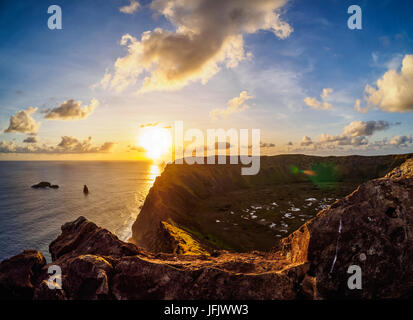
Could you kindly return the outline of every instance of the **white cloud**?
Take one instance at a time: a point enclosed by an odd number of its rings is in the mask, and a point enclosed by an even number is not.
[[[332,105],[326,101],[324,100],[328,98],[328,96],[333,92],[333,88],[324,88],[320,96],[322,100],[322,101],[317,100],[316,98],[308,97],[305,98],[304,101],[306,105],[312,108],[320,110],[328,110],[332,108]]]
[[[91,143],[92,138],[90,137],[83,141],[79,140],[76,138],[68,136],[62,136],[59,144],[55,146],[50,146],[43,144],[42,146],[38,146],[33,143],[23,146],[16,145],[13,141],[9,142],[3,141],[0,142],[0,153],[26,153],[49,154],[71,154],[94,153],[106,153],[111,152],[116,143],[112,142],[106,142],[100,146],[96,146]]]
[[[407,136],[396,136],[391,139],[390,138],[389,144],[399,147],[407,147],[408,145],[413,143],[413,139],[411,135]]]
[[[387,112],[404,112],[413,111],[413,55],[405,55],[400,72],[395,69],[392,69],[386,72],[381,78],[377,80],[375,88],[369,85],[365,86],[365,99],[369,105],[371,107],[375,106]]]
[[[129,0],[129,5],[124,6],[120,8],[119,7],[120,12],[127,14],[132,14],[137,11],[139,10],[140,6],[139,2],[138,2],[135,0]]]
[[[335,136],[334,135],[322,134],[321,136],[320,143],[323,144],[331,144],[339,146],[356,146],[367,145],[368,141],[366,137],[364,136],[357,136],[351,137],[347,135],[343,134]]]
[[[387,130],[390,126],[390,123],[386,121],[366,121],[368,122],[360,121],[354,121],[344,128],[344,134],[354,137],[365,136],[371,136],[377,131]]]
[[[277,146],[273,143],[265,143],[261,142],[260,145],[261,148],[273,148]]]
[[[331,88],[324,88],[322,92],[321,97],[322,99],[326,99],[332,92],[333,94],[333,89]]]
[[[8,133],[18,132],[21,133],[36,133],[41,125],[33,119],[31,115],[35,113],[39,109],[37,108],[29,107],[28,109],[17,112],[15,116],[11,116],[9,127],[3,132]]]
[[[219,118],[220,117],[225,118],[229,115],[235,113],[240,112],[244,110],[249,108],[249,106],[245,102],[253,98],[253,96],[249,96],[247,92],[246,91],[242,91],[239,96],[240,97],[235,97],[228,101],[226,109],[218,109],[220,108],[215,109],[210,112],[210,116],[215,120]]]
[[[289,24],[281,20],[279,10],[286,4],[287,0],[225,0],[154,0],[151,4],[151,8],[171,22],[176,28],[175,32],[158,28],[143,33],[140,40],[128,34],[124,35],[121,40],[121,45],[126,46],[128,50],[127,55],[116,60],[113,73],[104,77],[102,85],[120,92],[130,86],[136,85],[141,76],[146,72],[147,74],[140,86],[140,92],[155,90],[175,90],[183,87],[192,81],[200,81],[204,84],[224,66],[228,68],[234,68],[249,55],[244,52],[244,44],[243,35],[255,33],[260,30],[269,30],[282,39],[287,38],[293,30]]]
[[[359,99],[357,99],[355,103],[354,108],[357,112],[364,114],[368,112],[371,109],[368,106],[363,108],[362,106],[361,108],[361,100]]]
[[[302,139],[302,140],[300,144],[302,146],[309,146],[313,144],[313,142],[311,138],[307,136],[304,136]]]
[[[110,152],[113,147],[114,147],[115,143],[111,142],[106,142],[100,146],[95,146],[91,145],[92,137],[90,137],[86,140],[81,141],[76,138],[68,136],[62,136],[61,141],[54,150],[60,153],[91,153]]]
[[[75,120],[84,119],[88,117],[99,105],[99,101],[96,99],[92,99],[90,105],[86,105],[82,107],[82,101],[75,101],[72,99],[69,100],[65,101],[58,107],[50,110],[45,111],[46,115],[45,114],[45,119],[50,120]]]
[[[342,133],[338,135],[322,134],[319,141],[313,141],[310,137],[306,136],[303,138],[300,144],[301,147],[310,147],[311,150],[330,150],[341,149],[344,147],[366,147],[370,146],[367,137],[372,136],[376,132],[386,130],[392,125],[386,121],[369,121],[365,122],[361,121],[352,122],[344,128]],[[386,145],[390,145],[387,142]]]

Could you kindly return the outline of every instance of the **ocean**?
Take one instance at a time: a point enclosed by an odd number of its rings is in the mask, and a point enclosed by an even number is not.
[[[162,169],[156,165],[146,162],[136,162],[48,161],[18,162],[0,161],[0,261],[17,254],[26,249],[33,249],[41,251],[49,262],[51,261],[48,246],[61,232],[60,228],[62,224],[83,216],[100,226],[107,229],[126,242],[131,236],[131,227],[137,216],[148,192],[156,177],[160,174]],[[59,189],[34,189],[30,186],[45,181],[59,185]],[[82,190],[85,183],[88,187],[90,193],[86,196]]]

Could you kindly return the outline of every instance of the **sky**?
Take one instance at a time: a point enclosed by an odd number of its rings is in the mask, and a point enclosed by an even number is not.
[[[174,121],[183,121],[185,129],[196,128],[202,130],[213,128],[261,129],[261,154],[270,155],[289,153],[324,155],[368,155],[413,152],[413,10],[413,2],[401,0],[366,0],[362,1],[326,0],[150,0],[42,1],[23,1],[1,0],[0,9],[0,160],[138,160],[147,158],[152,141],[144,132],[149,127],[158,139],[169,139],[164,130],[173,132]],[[59,5],[62,12],[62,29],[48,29],[48,6]],[[352,4],[361,7],[362,29],[349,29],[347,22],[351,15],[347,10]]]

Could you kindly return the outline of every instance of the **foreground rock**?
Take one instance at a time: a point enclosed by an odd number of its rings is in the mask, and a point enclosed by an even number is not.
[[[41,270],[46,264],[46,260],[40,252],[33,250],[26,250],[18,255],[6,260],[2,261],[0,265],[0,299],[32,299],[37,281],[38,277],[40,276]]]
[[[343,199],[338,201],[328,209],[319,213],[317,217],[307,223],[283,241],[283,255],[293,263],[300,263],[309,262],[309,270],[307,275],[314,278],[317,290],[314,295],[331,298],[402,298],[413,297],[413,160],[409,160],[400,167],[394,170],[384,178],[371,181],[361,185],[355,192]],[[363,290],[348,290],[347,283],[348,276],[347,271],[350,265],[361,266]]]
[[[36,278],[36,287],[33,294],[33,299],[198,299],[296,299],[299,295],[295,289],[296,282],[304,276],[305,265],[282,271],[287,261],[278,255],[267,256],[261,253],[251,254],[234,254],[222,252],[218,257],[158,254],[152,254],[139,249],[133,245],[122,242],[109,232],[82,217],[62,227],[62,234],[50,246],[53,262],[49,265],[45,266]],[[49,290],[47,283],[48,276],[47,270],[50,265],[59,265],[62,270],[62,290]]]
[[[44,188],[42,189],[48,188],[57,189],[60,187],[57,185],[52,185],[51,183],[47,182],[44,182],[44,181],[37,184],[30,186],[35,189]]]
[[[282,247],[272,253],[231,253],[222,251],[211,256],[199,255],[153,254],[121,241],[114,235],[82,217],[62,227],[62,233],[50,246],[53,264],[62,267],[62,290],[50,290],[47,285],[47,268],[40,253],[32,251],[27,251],[0,264],[0,286],[3,297],[43,299],[303,299],[372,298],[377,299],[413,298],[413,159],[407,162],[384,177],[363,184],[351,194],[320,213],[287,238],[282,240]],[[360,266],[362,273],[362,289],[349,290],[347,283],[350,276],[347,271],[351,265]],[[187,240],[184,235],[170,224],[163,224],[162,228],[173,229],[177,243]]]

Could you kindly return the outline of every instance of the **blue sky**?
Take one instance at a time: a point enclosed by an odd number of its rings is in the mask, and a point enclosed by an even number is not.
[[[292,0],[276,7],[281,19],[294,29],[283,39],[264,27],[252,32],[238,31],[243,39],[242,48],[251,55],[238,59],[236,67],[227,67],[224,60],[217,63],[220,69],[202,83],[197,77],[174,89],[159,89],[138,94],[140,80],[151,71],[140,73],[138,82],[128,82],[127,88],[119,92],[99,84],[106,73],[112,74],[112,82],[118,71],[114,64],[117,59],[128,55],[126,48],[120,44],[122,36],[129,34],[139,42],[143,32],[159,28],[175,33],[177,14],[171,18],[152,7],[150,1],[139,0],[140,8],[131,14],[120,12],[119,8],[128,5],[129,0],[63,1],[15,1],[3,0],[0,5],[0,130],[0,159],[93,158],[112,159],[130,157],[128,146],[136,144],[140,124],[161,121],[167,125],[181,119],[190,128],[260,128],[263,142],[272,143],[277,146],[262,151],[267,154],[294,152],[314,154],[373,154],[413,152],[411,140],[413,124],[413,102],[407,97],[399,98],[402,112],[391,110],[384,104],[372,104],[366,113],[357,112],[354,108],[355,101],[360,98],[362,107],[366,107],[368,101],[364,99],[366,84],[375,87],[376,82],[392,69],[401,74],[400,68],[405,57],[413,54],[413,3],[409,1],[357,1],[323,0],[316,1]],[[45,119],[45,113],[72,99],[88,106],[94,98],[100,103],[87,117],[75,119]],[[75,148],[69,152],[48,148],[61,142],[63,135],[85,141],[91,136],[96,147],[107,142],[114,143],[110,155],[93,147]],[[10,118],[30,107],[38,109],[29,116],[41,126],[34,132],[27,130],[10,130]],[[215,109],[225,110],[229,101],[244,91],[252,98],[244,102],[250,108],[243,108],[217,120],[211,120],[210,113]],[[47,9],[52,3],[62,7],[63,30],[49,30],[47,26]],[[354,4],[362,8],[362,30],[350,30],[347,26],[347,8]],[[326,88],[333,89],[324,100],[332,107],[321,110],[304,103],[304,98],[314,98],[322,103],[321,92]],[[219,34],[227,25],[220,26],[218,21],[209,34]],[[335,136],[334,143],[323,143],[321,134]],[[357,130],[346,137],[345,128],[352,123]],[[22,143],[27,136],[35,136],[37,144]],[[350,139],[366,137],[369,142],[359,145]],[[304,135],[312,139],[309,145],[301,144]],[[392,89],[387,87],[377,93],[385,95]],[[401,77],[400,81],[388,85],[404,86]],[[366,135],[367,126],[373,126],[373,130]],[[139,68],[139,64],[133,64],[130,69]],[[158,53],[161,60],[167,53]],[[376,125],[379,121],[385,122],[384,126]],[[222,10],[215,13],[218,18]]]

